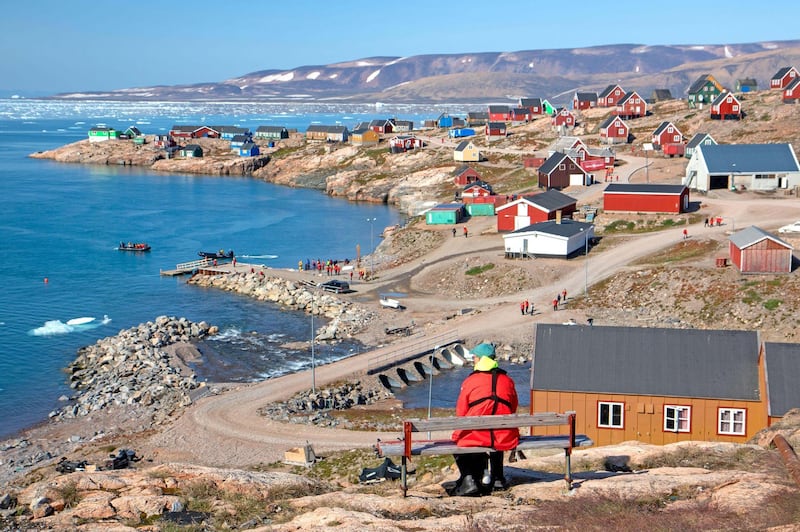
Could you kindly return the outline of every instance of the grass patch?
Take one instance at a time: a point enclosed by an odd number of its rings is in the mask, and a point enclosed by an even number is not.
[[[492,262],[484,265],[472,267],[466,271],[466,275],[479,275],[494,268],[495,266]]]
[[[783,303],[782,300],[776,299],[770,299],[765,302],[764,303],[764,307],[768,310],[772,311],[775,310]]]
[[[746,291],[742,300],[743,303],[750,305],[761,302],[763,298],[754,290],[751,289]]]
[[[80,501],[80,494],[75,481],[71,481],[57,487],[57,492],[59,496],[64,502],[66,508],[74,508]]]
[[[632,263],[637,265],[652,264],[667,264],[690,260],[698,259],[709,255],[713,253],[718,249],[719,245],[715,240],[692,240],[690,239],[679,243],[657,253],[652,255],[640,258]]]

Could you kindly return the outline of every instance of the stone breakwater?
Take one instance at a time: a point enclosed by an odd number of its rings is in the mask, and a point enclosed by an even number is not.
[[[258,300],[269,301],[294,310],[300,310],[306,313],[322,316],[331,321],[317,330],[315,339],[319,341],[335,341],[351,337],[368,326],[376,318],[374,313],[357,305],[303,283],[266,275],[260,270],[255,272],[216,274],[196,274],[187,282],[199,286],[216,288],[249,296]]]
[[[72,418],[86,416],[93,412],[112,406],[134,406],[145,407],[153,412],[153,423],[161,423],[178,407],[191,404],[190,392],[203,385],[186,365],[187,359],[199,355],[191,346],[184,350],[167,348],[182,343],[187,343],[218,333],[217,328],[204,322],[194,323],[184,318],[160,316],[153,322],[148,322],[121,332],[115,336],[98,340],[95,344],[79,349],[77,358],[67,367],[70,374],[70,387],[78,392],[71,404],[50,414],[51,418]]]

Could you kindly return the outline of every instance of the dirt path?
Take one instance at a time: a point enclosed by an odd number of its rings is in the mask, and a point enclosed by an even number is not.
[[[405,315],[386,309],[388,320],[429,319],[433,316],[453,316],[456,310],[472,307],[481,310],[445,320],[419,321],[426,336],[457,328],[460,337],[472,342],[487,338],[507,343],[524,345],[532,340],[534,322],[563,322],[571,318],[581,323],[586,317],[568,306],[555,312],[549,303],[557,292],[566,289],[569,294],[582,294],[585,288],[624,269],[637,258],[655,253],[682,240],[683,227],[627,237],[606,251],[557,263],[561,270],[557,283],[518,292],[510,295],[476,299],[447,300],[440,295],[414,290],[415,279],[425,276],[431,268],[449,262],[456,263],[471,255],[502,256],[502,245],[497,234],[490,232],[492,219],[469,221],[470,236],[449,238],[422,259],[382,272],[376,281],[355,285],[359,300],[374,305],[379,311],[378,292],[403,291],[409,296],[403,301],[410,309]],[[284,400],[294,394],[310,388],[311,373],[307,371],[251,385],[239,386],[223,393],[206,397],[193,404],[172,426],[143,443],[142,450],[158,461],[183,461],[206,465],[246,467],[282,459],[285,450],[311,442],[317,452],[371,446],[379,438],[393,438],[399,435],[320,428],[312,426],[274,422],[259,415],[258,409],[270,402]],[[701,198],[702,208],[725,220],[725,225],[705,229],[702,223],[689,226],[689,236],[725,239],[734,229],[769,220],[769,227],[800,219],[800,206],[797,202],[751,197],[744,203],[741,196],[724,191]],[[315,378],[316,386],[351,378],[365,370],[374,351],[317,368]],[[523,298],[533,301],[537,310],[535,316],[521,316],[518,305]],[[285,272],[289,277],[305,275],[299,272]]]

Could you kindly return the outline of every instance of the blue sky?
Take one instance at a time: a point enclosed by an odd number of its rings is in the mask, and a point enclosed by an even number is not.
[[[599,1],[543,2],[539,0],[406,0],[397,3],[384,0],[256,0],[234,2],[227,0],[193,0],[182,2],[87,0],[8,0],[0,12],[0,91],[32,96],[71,91],[106,90],[140,86],[186,84],[227,79],[255,71],[332,63],[373,56],[404,56],[424,54],[569,48],[622,43],[648,44],[726,44],[799,39],[800,2],[796,0],[769,0],[769,9],[757,8],[751,0],[708,2],[674,0],[668,3],[622,0],[611,2],[612,9],[598,11]],[[725,10],[742,9],[727,22],[720,19]]]

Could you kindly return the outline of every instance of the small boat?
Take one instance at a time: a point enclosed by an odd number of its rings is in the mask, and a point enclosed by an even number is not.
[[[234,256],[234,252],[235,251],[231,250],[227,253],[222,249],[216,252],[206,252],[202,251],[197,254],[201,257],[212,259],[232,259]]]
[[[148,244],[143,242],[120,242],[117,249],[121,251],[128,251],[143,252],[150,251],[152,247]]]

